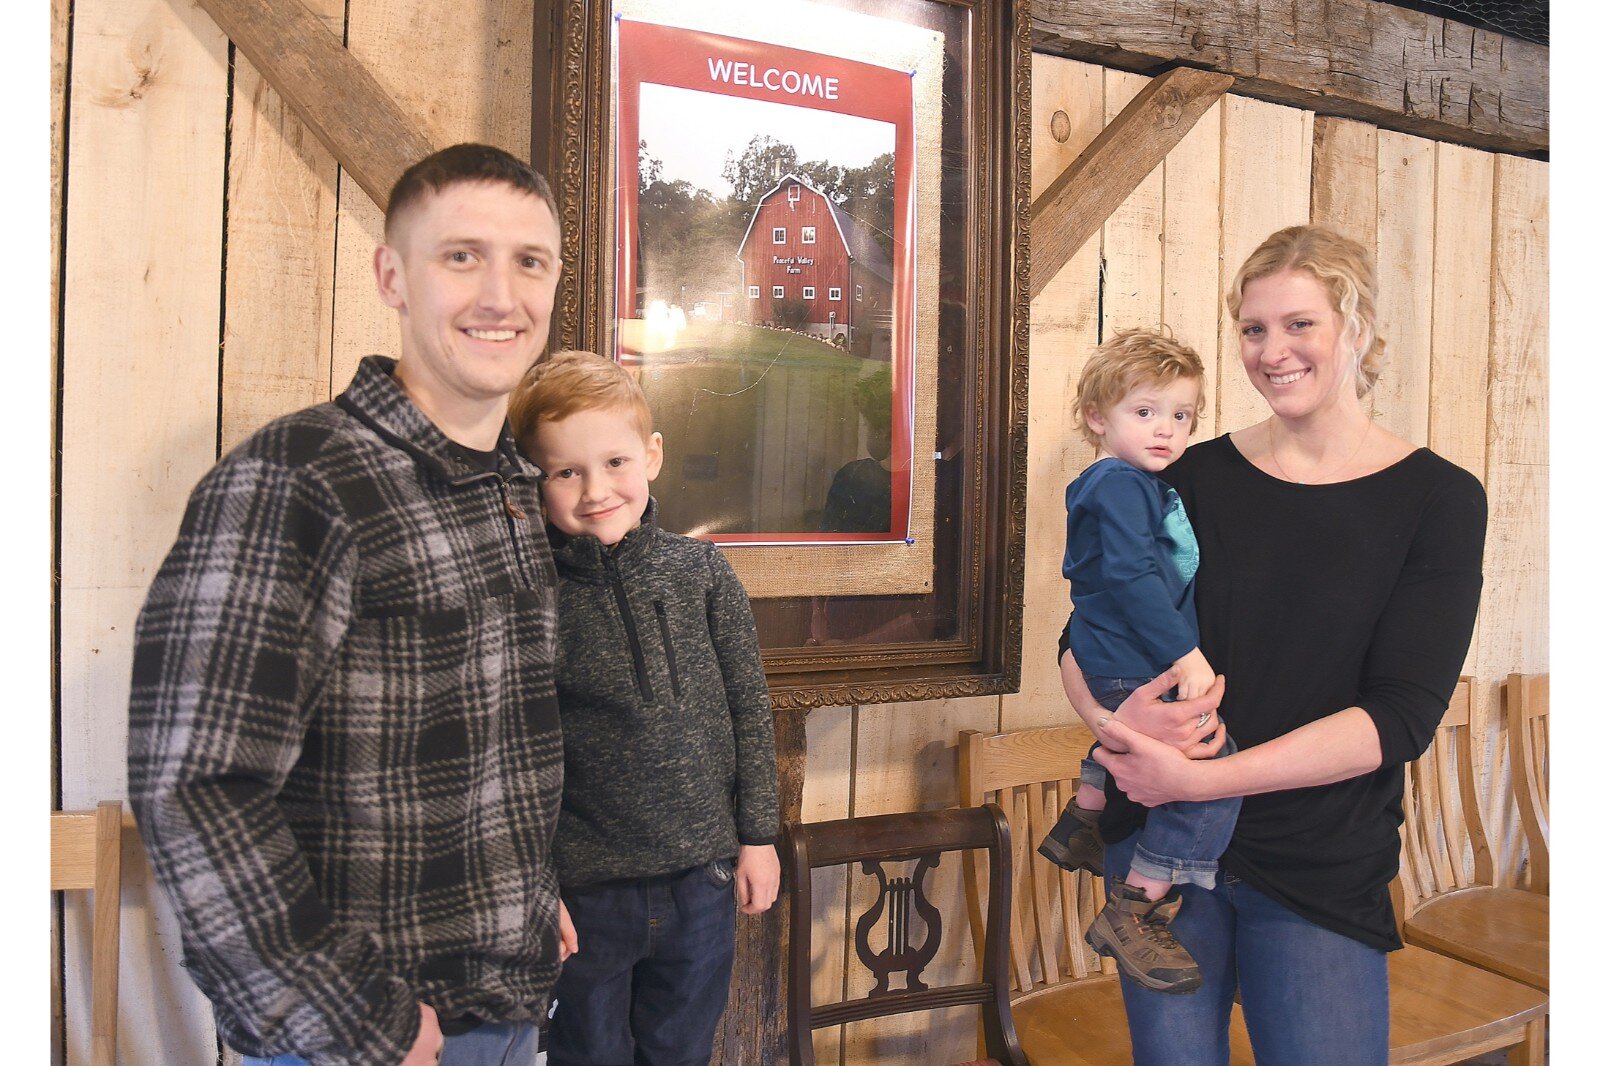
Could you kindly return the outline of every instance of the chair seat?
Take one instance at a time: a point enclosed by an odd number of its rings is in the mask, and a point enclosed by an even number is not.
[[[1018,1036],[1034,1066],[1127,1066],[1133,1062],[1130,1037],[1116,976],[1101,978],[1085,978],[1013,998],[1012,1009]],[[1235,1004],[1230,1030],[1231,1066],[1253,1066],[1254,1061],[1240,1008]]]
[[[1508,1045],[1529,1021],[1547,1012],[1548,996],[1526,985],[1418,947],[1410,946],[1389,956],[1391,991],[1391,1064],[1450,1062]],[[1013,1000],[1013,1014],[1019,1038],[1033,1063],[1054,1066],[1123,1066],[1134,1061],[1117,979],[1112,978],[1080,980]],[[1240,1006],[1235,1005],[1230,1028],[1230,1060],[1233,1066],[1250,1066],[1254,1061]]]
[[[1527,891],[1488,886],[1456,891],[1423,904],[1405,923],[1404,940],[1547,991],[1549,987],[1549,896]]]
[[[1412,944],[1389,955],[1391,1019],[1390,1026],[1391,1064],[1454,1062],[1513,1043],[1524,1026],[1548,1012],[1548,996],[1535,988]]]

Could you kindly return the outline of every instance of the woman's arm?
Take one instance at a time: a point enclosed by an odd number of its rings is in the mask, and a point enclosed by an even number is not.
[[[1134,731],[1114,717],[1100,730],[1105,739],[1094,757],[1107,768],[1130,799],[1148,807],[1179,800],[1199,801],[1328,784],[1377,770],[1382,758],[1378,732],[1369,713],[1359,707],[1350,707],[1223,759],[1194,761],[1173,748]]]
[[[1121,740],[1107,735],[1105,723],[1120,722],[1127,728],[1169,745],[1189,759],[1209,759],[1220,750],[1227,732],[1217,715],[1226,682],[1219,674],[1208,693],[1189,701],[1165,702],[1159,698],[1176,684],[1176,671],[1169,670],[1131,693],[1116,712],[1107,711],[1091,695],[1070,649],[1063,649],[1060,660],[1060,671],[1064,691],[1074,710],[1102,744],[1120,751],[1127,747]]]

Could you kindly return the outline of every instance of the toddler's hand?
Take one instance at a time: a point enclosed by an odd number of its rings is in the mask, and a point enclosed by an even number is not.
[[[1213,683],[1216,675],[1198,647],[1176,660],[1172,667],[1179,674],[1176,685],[1180,700],[1193,699],[1207,692]]]

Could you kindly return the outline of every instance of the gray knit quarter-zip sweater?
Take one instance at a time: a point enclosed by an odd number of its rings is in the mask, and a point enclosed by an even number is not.
[[[565,782],[554,850],[557,873],[563,888],[668,873],[736,855],[739,845],[772,844],[777,834],[777,810],[771,710],[753,619],[745,591],[717,546],[658,529],[653,498],[640,525],[610,549],[591,536],[571,538],[549,527],[559,578],[559,646],[556,681],[565,745]]]

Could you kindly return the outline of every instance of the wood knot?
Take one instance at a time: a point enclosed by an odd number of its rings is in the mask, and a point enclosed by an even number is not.
[[[1197,31],[1191,36],[1191,47],[1197,51],[1204,50],[1210,43],[1209,37],[1202,31]]]
[[[1058,143],[1066,143],[1071,136],[1072,126],[1070,118],[1064,110],[1056,110],[1051,117],[1049,127],[1052,138]]]
[[[1160,129],[1169,129],[1175,127],[1181,119],[1185,102],[1184,93],[1175,86],[1169,85],[1158,92],[1152,103],[1154,110],[1154,125]]]

